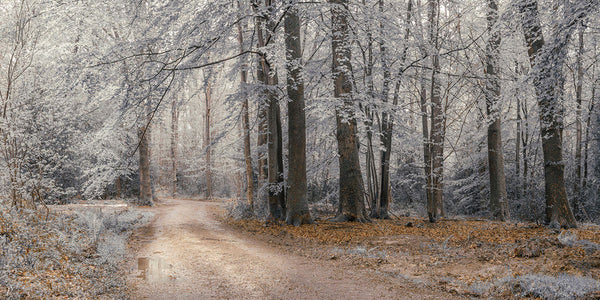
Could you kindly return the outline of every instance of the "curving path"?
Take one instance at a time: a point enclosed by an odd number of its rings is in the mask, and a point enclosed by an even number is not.
[[[368,271],[355,269],[335,261],[328,261],[306,258],[283,252],[274,247],[252,239],[221,224],[215,216],[220,203],[174,199],[163,199],[155,208],[151,208],[157,215],[145,237],[146,242],[137,254],[137,268],[130,281],[136,288],[135,299],[429,299],[452,298],[451,294],[443,294],[410,282],[378,275]]]

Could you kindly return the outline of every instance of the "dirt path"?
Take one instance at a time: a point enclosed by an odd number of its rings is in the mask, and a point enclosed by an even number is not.
[[[378,275],[366,270],[358,270],[333,261],[311,259],[287,253],[237,232],[220,223],[215,215],[220,203],[185,200],[165,199],[152,210],[158,215],[145,236],[146,242],[137,255],[138,270],[131,277],[131,283],[138,288],[135,298],[148,299],[415,299],[453,298],[451,294],[442,294],[424,286],[418,286],[410,281]]]

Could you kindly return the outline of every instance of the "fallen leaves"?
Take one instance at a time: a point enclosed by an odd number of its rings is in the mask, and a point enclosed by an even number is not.
[[[592,277],[600,280],[600,251],[592,252],[577,245],[600,244],[600,228],[596,226],[583,226],[578,229],[572,229],[568,234],[581,242],[566,245],[557,239],[559,232],[539,225],[528,223],[506,223],[482,220],[456,220],[444,219],[432,225],[425,220],[416,218],[403,217],[392,220],[376,220],[370,223],[334,223],[326,221],[301,226],[275,225],[266,226],[257,220],[230,221],[228,222],[244,231],[257,235],[272,237],[270,241],[282,245],[295,245],[299,248],[335,249],[336,253],[325,253],[318,256],[324,259],[347,261],[357,267],[365,266],[376,269],[385,267],[390,272],[437,278],[452,278],[461,282],[466,286],[480,282],[493,282],[503,277],[537,273],[550,275],[567,274]],[[373,249],[387,253],[387,257],[374,257],[368,250],[362,255],[351,254],[358,247]],[[452,281],[444,279],[448,282],[446,288],[454,288]],[[373,256],[372,262],[367,261]],[[304,251],[296,249],[292,251]]]

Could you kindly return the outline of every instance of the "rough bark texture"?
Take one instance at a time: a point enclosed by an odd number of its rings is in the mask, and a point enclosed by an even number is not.
[[[589,103],[586,125],[584,144],[583,171],[582,187],[582,191],[586,189],[588,180],[588,164],[589,152],[590,136],[590,132],[592,121],[592,115],[594,115],[594,109],[595,105],[594,105],[597,100],[596,95],[597,86],[599,82],[598,79],[593,83],[591,99]]]
[[[287,196],[288,197],[286,223],[297,226],[313,222],[309,210],[307,196],[306,159],[306,137],[304,87],[302,75],[302,63],[300,37],[300,19],[297,13],[297,9],[295,1],[288,1],[286,5],[291,5],[287,13],[284,26],[286,36],[285,41],[286,45],[287,93],[289,98],[288,105],[288,148],[289,158],[288,181],[289,186]]]
[[[153,206],[152,191],[150,173],[150,161],[149,148],[147,126],[149,126],[147,123],[146,126],[139,129],[138,133],[139,143],[138,151],[139,153],[139,172],[140,188],[139,205]]]
[[[383,148],[380,155],[381,182],[379,187],[380,191],[374,206],[372,207],[371,218],[389,219],[388,209],[390,196],[389,191],[389,175],[393,126],[392,119],[385,106],[381,114],[381,140]],[[385,27],[383,20],[379,20],[380,43],[379,41],[383,73],[383,83],[381,97],[383,103],[388,103],[390,87],[391,75],[389,64],[387,58],[387,50],[384,38]],[[378,7],[382,19],[384,10],[384,0],[378,0]]]
[[[432,63],[431,86],[431,90],[430,94],[431,100],[431,132],[430,136],[431,142],[431,163],[432,199],[428,203],[428,215],[430,222],[436,222],[437,218],[445,214],[443,206],[443,163],[444,159],[445,117],[440,91],[439,75],[440,71],[438,36],[439,4],[439,0],[429,0],[429,28],[430,42],[432,47],[430,55]]]
[[[280,141],[277,127],[278,111],[278,102],[277,95],[272,91],[268,91],[268,111],[267,115],[268,135],[268,182],[269,186],[268,197],[270,219],[279,220],[283,219],[285,215],[284,209],[281,204],[279,195],[283,192],[283,187],[279,183],[280,172],[278,158],[278,149]]]
[[[530,61],[533,69],[532,73],[540,114],[540,123],[544,163],[546,208],[545,213],[545,222],[549,224],[556,224],[566,228],[576,227],[577,225],[568,200],[565,186],[564,171],[564,164],[562,150],[562,133],[564,126],[563,122],[564,112],[560,102],[562,97],[564,85],[563,67],[566,54],[566,50],[572,31],[573,23],[568,21],[583,17],[575,12],[571,13],[563,20],[558,20],[557,31],[553,36],[551,43],[545,44],[540,23],[537,0],[525,0],[520,3],[520,9],[522,16],[522,26],[527,44]],[[586,15],[581,10],[580,14]]]
[[[348,22],[349,13],[347,0],[328,0],[331,4],[332,24],[332,45],[333,63],[334,97],[341,102],[336,110],[336,119],[337,129],[336,134],[338,145],[340,176],[339,182],[340,196],[336,221],[357,221],[362,222],[366,221],[364,202],[364,184],[360,168],[357,133],[357,124],[354,112],[354,105],[352,97],[352,86],[350,76],[352,72]]]
[[[259,138],[265,138],[260,142],[265,142],[267,149],[267,156],[266,161],[262,161],[259,165],[262,165],[262,170],[261,179],[267,179],[267,198],[269,209],[269,220],[284,220],[286,205],[283,172],[283,157],[282,134],[278,96],[275,89],[266,87],[261,96],[265,98],[259,105],[259,130],[265,130],[259,133]],[[274,8],[272,0],[267,0],[264,4],[266,10],[260,9],[263,4],[258,1],[253,1],[253,5],[255,12],[260,12],[263,14],[256,17],[256,28],[259,48],[265,47],[271,40],[273,31],[277,25],[276,20],[272,17],[274,13]],[[274,86],[278,84],[277,79],[277,75],[269,61],[265,53],[261,53],[259,62],[258,80],[267,86]]]
[[[246,200],[249,208],[253,211],[254,201],[254,191],[253,172],[251,152],[250,132],[249,115],[249,105],[247,95],[243,92],[244,98],[242,102],[242,116],[241,116],[243,136],[246,180]],[[243,62],[240,74],[240,84],[242,89],[246,89],[247,79],[247,65]],[[237,22],[239,50],[241,54],[244,50],[244,42],[241,22]],[[240,7],[239,0],[238,2],[238,7]]]
[[[211,167],[212,169],[211,154],[212,149],[211,145],[212,141],[211,136],[211,106],[212,90],[211,73],[209,70],[205,82],[205,130],[204,135],[206,151],[205,160],[206,158],[205,164],[206,162],[205,171],[206,184],[205,199],[212,199],[212,180]]]
[[[485,92],[487,112],[489,120],[487,136],[488,138],[488,160],[490,184],[490,201],[489,205],[491,217],[493,220],[505,221],[509,218],[508,203],[506,188],[506,181],[504,169],[504,164],[501,131],[500,89],[499,68],[499,49],[501,41],[501,34],[497,25],[498,19],[498,7],[495,0],[488,0],[488,27],[489,37],[486,52],[486,88]]]
[[[515,151],[515,169],[517,184],[517,190],[516,192],[517,198],[520,202],[522,195],[522,182],[523,184],[521,173],[521,136],[522,132],[521,125],[522,122],[521,117],[521,100],[517,95],[516,100],[516,128]]]
[[[431,164],[432,166],[431,157],[431,142],[429,132],[429,114],[427,108],[427,91],[425,81],[426,81],[425,76],[426,73],[424,67],[421,72],[420,93],[420,103],[422,127],[423,145],[423,154],[424,170],[426,181],[425,185],[426,201],[429,214],[430,208],[434,207],[433,198],[432,173]],[[436,221],[431,219],[430,219],[430,221]]]
[[[578,51],[576,61],[576,69],[577,73],[576,84],[576,145],[575,159],[576,179],[574,186],[574,196],[572,201],[574,214],[577,216],[579,213],[579,204],[581,201],[582,194],[581,193],[583,172],[582,167],[582,112],[582,95],[584,71],[582,64],[582,59],[584,48],[584,34],[585,28],[583,24],[580,24],[578,35]]]
[[[258,166],[258,182],[259,192],[257,198],[262,202],[268,202],[268,194],[264,189],[268,179],[268,156],[267,152],[268,134],[267,112],[268,108],[267,102],[265,98],[266,93],[263,89],[258,96],[258,106],[257,113],[258,125],[257,144]],[[257,47],[260,48],[264,46],[263,25],[263,20],[262,16],[258,15],[255,18],[255,30],[258,38]],[[258,83],[267,84],[267,79],[264,70],[264,66],[265,56],[261,54],[258,58],[257,68],[256,70]],[[257,13],[261,5],[259,0],[253,0],[252,4],[254,12]]]
[[[177,159],[178,137],[178,128],[179,114],[176,100],[173,100],[171,110],[171,147],[170,151],[171,157],[171,172],[170,176],[171,182],[171,187],[170,194],[174,197],[177,193]]]
[[[384,149],[381,153],[381,177],[380,198],[379,205],[376,210],[377,214],[372,214],[371,217],[378,217],[384,219],[389,218],[388,208],[392,197],[390,183],[390,162],[392,150],[392,138],[394,122],[391,114],[384,110],[382,113],[382,142]],[[382,99],[386,104],[388,101],[388,97],[391,81],[391,74],[387,59],[387,48],[382,37],[380,44],[380,50],[382,57],[382,61],[384,72],[384,81],[382,91]],[[402,78],[405,66],[408,47],[405,47],[402,52],[401,59],[401,68],[398,73],[392,103],[394,107],[398,105],[399,93]],[[408,40],[410,36],[410,24],[413,4],[412,0],[408,0],[406,19],[406,29],[404,39]],[[379,0],[379,9],[380,13],[384,13],[384,0]],[[383,34],[385,28],[384,23],[380,20],[380,34]]]

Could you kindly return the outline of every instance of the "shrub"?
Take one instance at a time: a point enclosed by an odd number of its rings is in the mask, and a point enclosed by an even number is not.
[[[151,215],[135,210],[129,210],[122,212],[104,212],[87,208],[71,214],[62,214],[37,210],[29,211],[17,211],[0,204],[0,298],[12,299],[31,298],[127,298],[125,261],[128,257],[126,242],[131,230],[147,221]]]

